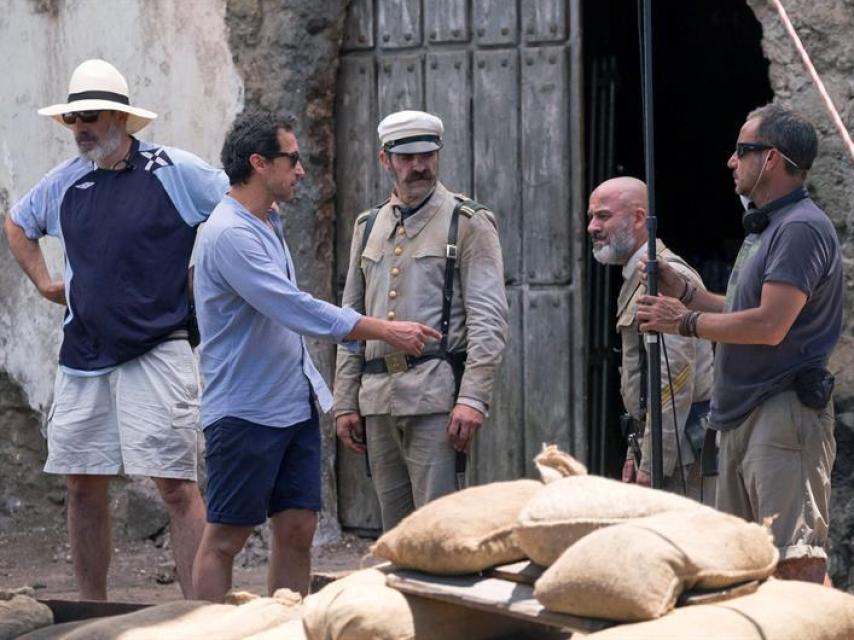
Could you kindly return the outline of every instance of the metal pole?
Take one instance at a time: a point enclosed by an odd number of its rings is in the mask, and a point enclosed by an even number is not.
[[[648,231],[647,292],[651,297],[658,294],[658,268],[656,254],[657,220],[655,209],[653,91],[652,28],[652,0],[643,0],[643,101],[646,181],[648,189]],[[651,479],[653,488],[663,487],[662,431],[661,396],[661,357],[659,335],[655,333],[644,334],[646,345],[648,376],[647,410],[649,418],[648,422],[649,432],[646,436],[651,438]]]

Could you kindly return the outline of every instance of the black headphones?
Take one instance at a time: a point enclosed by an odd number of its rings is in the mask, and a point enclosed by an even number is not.
[[[771,215],[780,209],[788,205],[808,197],[808,193],[805,187],[801,187],[788,194],[760,208],[749,208],[742,214],[742,223],[744,230],[747,234],[758,234],[765,230],[769,224]]]

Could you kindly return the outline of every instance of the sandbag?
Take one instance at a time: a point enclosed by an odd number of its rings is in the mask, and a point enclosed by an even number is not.
[[[444,496],[425,505],[408,516],[393,529],[382,536],[371,548],[372,554],[390,561],[396,566],[447,575],[473,573],[498,565],[524,559],[525,555],[520,549],[513,532],[518,513],[542,486],[540,482],[529,480],[517,480],[509,482],[498,482],[470,488]]]
[[[658,618],[672,609],[683,590],[695,588],[721,588],[747,581],[766,578],[774,572],[779,555],[767,528],[712,509],[702,509],[691,511],[675,511],[637,519],[593,532],[572,545],[535,583],[535,596],[546,609],[582,616],[622,621],[637,621]]]
[[[306,598],[303,622],[308,640],[472,640],[499,638],[538,638],[539,627],[519,620],[439,601],[407,595],[387,586],[385,574],[381,570],[369,569],[354,573],[327,586]]]
[[[806,582],[775,580],[771,579],[759,587],[756,593],[714,604],[680,607],[662,618],[645,622],[618,626],[586,636],[584,640],[684,640],[688,638],[701,638],[705,640],[843,640],[854,639],[854,596],[832,589]]]
[[[49,607],[26,595],[13,595],[8,599],[0,600],[0,640],[9,640],[53,623],[53,614]]]
[[[301,615],[301,607],[294,607],[274,598],[256,598],[240,606],[189,601],[171,602],[122,615],[96,619],[62,636],[63,640],[163,640],[167,638],[197,638],[205,640],[237,640],[282,624]]]
[[[590,475],[578,475],[557,480],[543,486],[520,512],[515,530],[515,538],[520,548],[529,559],[545,567],[549,566],[573,543],[595,530],[631,519],[669,511],[703,509],[703,505],[676,494]]]
[[[295,619],[285,623],[253,635],[247,637],[243,640],[307,640],[304,629],[302,619]]]

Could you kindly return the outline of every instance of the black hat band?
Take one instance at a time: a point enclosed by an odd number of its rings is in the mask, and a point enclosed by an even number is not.
[[[116,102],[126,105],[129,105],[129,97],[124,95],[112,92],[92,90],[93,91],[87,91],[69,94],[68,99],[69,103],[76,101],[87,100],[104,100]]]

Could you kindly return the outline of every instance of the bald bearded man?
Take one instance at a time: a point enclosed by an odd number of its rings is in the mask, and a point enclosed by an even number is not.
[[[637,269],[638,262],[646,255],[648,238],[647,223],[647,189],[644,182],[630,177],[619,177],[601,183],[590,195],[588,213],[588,231],[593,242],[593,257],[602,264],[622,266],[623,281],[617,305],[617,328],[622,344],[621,380],[620,391],[627,414],[623,419],[628,426],[629,444],[623,471],[623,481],[649,485],[651,472],[650,439],[643,437],[647,420],[645,401],[646,358],[636,316],[636,300],[647,292]],[[661,381],[664,488],[700,499],[702,478],[700,472],[699,455],[706,427],[711,389],[713,356],[709,341],[668,335],[662,344]],[[698,287],[704,287],[701,278],[687,263],[657,240],[657,255]],[[679,467],[680,461],[684,471],[685,486]],[[708,501],[715,496],[702,496]]]

